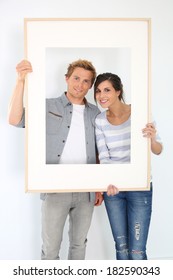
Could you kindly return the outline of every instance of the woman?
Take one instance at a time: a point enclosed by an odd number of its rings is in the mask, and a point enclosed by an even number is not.
[[[123,86],[121,80],[117,75],[110,73],[99,74],[95,82],[94,91],[95,100],[106,110],[99,114],[96,119],[96,137],[100,163],[103,164],[113,164],[128,163],[130,162],[131,122],[131,105],[125,104],[123,96]],[[151,215],[152,205],[152,183],[149,191],[120,191],[118,194],[118,190],[114,185],[109,185],[107,193],[104,193],[104,199],[107,212],[115,243],[116,251],[116,258],[119,260],[147,260],[146,246]],[[158,137],[156,135],[156,130],[153,123],[148,123],[142,131],[144,137],[151,139],[151,151],[155,154],[160,154],[162,150],[162,144],[158,141]]]

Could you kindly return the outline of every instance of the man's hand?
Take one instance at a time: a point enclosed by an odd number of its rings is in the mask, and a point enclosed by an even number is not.
[[[27,74],[32,72],[33,70],[32,71],[32,66],[30,62],[26,60],[22,60],[18,65],[17,63],[16,70],[18,74],[18,80],[20,81],[24,81]]]
[[[100,206],[102,204],[103,198],[103,194],[100,192],[96,192],[95,195],[95,206]]]

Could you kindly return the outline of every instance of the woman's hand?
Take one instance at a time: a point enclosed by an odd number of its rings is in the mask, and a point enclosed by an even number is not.
[[[147,138],[150,138],[151,140],[155,140],[157,131],[156,131],[155,127],[153,123],[148,123],[147,125],[146,123],[146,127],[142,129],[143,136]]]
[[[161,143],[156,140],[156,134],[157,132],[153,123],[148,123],[144,129],[142,129],[143,136],[150,139],[151,141],[151,150],[154,154],[158,155],[162,152],[162,148],[163,148]]]
[[[111,184],[107,187],[107,195],[109,196],[113,196],[119,193],[119,189],[115,186]]]

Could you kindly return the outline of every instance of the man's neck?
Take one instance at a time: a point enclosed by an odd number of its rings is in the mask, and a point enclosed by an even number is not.
[[[66,96],[69,101],[73,104],[80,105],[84,105],[86,103],[86,99],[84,98],[76,98],[69,95],[67,91],[66,93]]]

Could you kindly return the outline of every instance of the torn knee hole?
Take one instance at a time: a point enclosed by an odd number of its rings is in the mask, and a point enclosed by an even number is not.
[[[117,236],[117,239],[127,238],[125,236]]]
[[[143,251],[133,250],[132,249],[132,254],[143,254]]]

